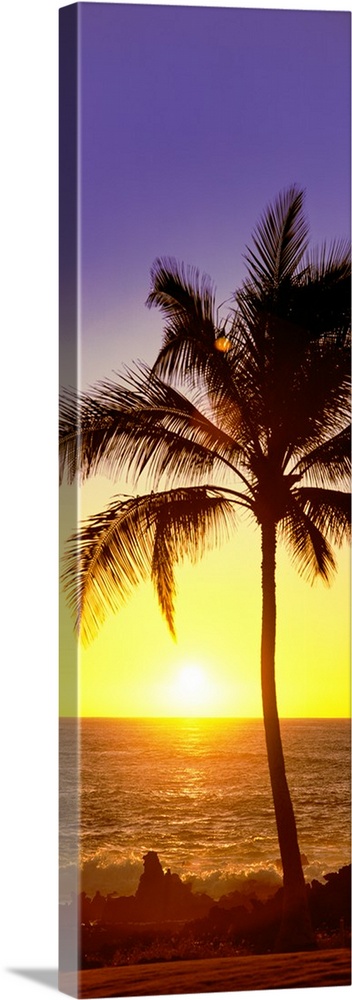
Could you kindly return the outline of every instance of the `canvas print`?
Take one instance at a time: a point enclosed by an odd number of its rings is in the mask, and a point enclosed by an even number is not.
[[[350,600],[350,16],[347,12],[78,3],[60,10],[60,990],[79,997],[155,995],[350,984]]]

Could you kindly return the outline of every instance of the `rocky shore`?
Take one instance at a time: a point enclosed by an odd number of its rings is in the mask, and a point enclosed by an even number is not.
[[[105,897],[98,892],[91,899],[83,892],[73,903],[60,907],[61,940],[63,944],[61,967],[65,968],[65,936],[70,940],[77,929],[74,925],[78,911],[79,935],[79,965],[82,970],[110,967],[223,958],[265,954],[272,952],[280,920],[282,888],[262,899],[256,891],[256,884],[246,886],[246,892],[232,892],[216,901],[205,893],[193,893],[191,886],[169,870],[164,871],[156,853],[150,850],[144,857],[144,869],[135,895],[122,897],[112,894]],[[350,941],[351,866],[345,866],[337,872],[327,874],[323,883],[314,881],[306,887],[318,949],[349,948]]]

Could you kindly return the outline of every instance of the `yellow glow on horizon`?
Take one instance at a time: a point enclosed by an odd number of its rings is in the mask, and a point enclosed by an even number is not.
[[[108,616],[97,637],[86,650],[78,646],[78,711],[81,716],[146,717],[226,717],[253,718],[262,716],[260,673],[261,588],[260,577],[261,554],[259,532],[243,524],[227,544],[210,552],[195,566],[185,561],[176,571],[175,621],[177,640],[173,641],[163,618],[151,583],[141,583],[117,614]],[[317,580],[312,587],[298,576],[284,548],[280,544],[277,557],[277,644],[276,667],[278,706],[281,717],[348,717],[350,713],[350,554],[347,546],[336,553],[338,571],[329,588]],[[63,630],[72,637],[72,622],[68,610],[63,610]],[[71,714],[63,683],[61,715]],[[115,491],[107,481],[104,488],[108,499]],[[90,506],[95,481],[90,481]],[[97,495],[96,508],[105,506]]]

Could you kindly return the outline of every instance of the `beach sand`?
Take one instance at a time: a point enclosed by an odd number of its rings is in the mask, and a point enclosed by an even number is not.
[[[154,963],[116,968],[101,968],[79,972],[80,998],[166,995],[175,994],[277,989],[295,987],[347,986],[351,984],[351,954],[348,948],[287,954],[257,955],[234,958],[188,960],[177,962]],[[64,972],[60,977],[60,990],[74,996],[76,975]]]

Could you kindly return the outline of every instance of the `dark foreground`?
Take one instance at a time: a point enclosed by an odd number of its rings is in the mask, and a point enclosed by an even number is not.
[[[310,987],[347,986],[351,984],[350,949],[334,949],[304,953],[300,952],[281,955],[256,955],[227,958],[177,962],[155,963],[130,967],[93,969],[80,972],[78,994],[79,998],[170,995],[177,994],[198,993]],[[76,975],[64,972],[60,977],[60,990],[75,996]]]
[[[258,887],[254,883],[243,893],[236,891],[215,901],[204,894],[193,893],[191,887],[169,871],[164,872],[155,851],[144,855],[144,869],[135,895],[130,897],[102,896],[97,892],[92,900],[83,893],[76,897],[77,907],[72,904],[60,908],[60,990],[76,998],[142,996],[272,989],[299,987],[346,986],[351,984],[350,946],[351,910],[351,867],[347,866],[324,877],[324,884],[314,882],[306,889],[317,948],[309,952],[298,952],[292,939],[292,951],[281,954],[276,953],[276,942],[281,920],[282,888],[264,899],[258,896]],[[79,955],[71,953],[76,941]],[[77,963],[79,972],[71,972]]]

